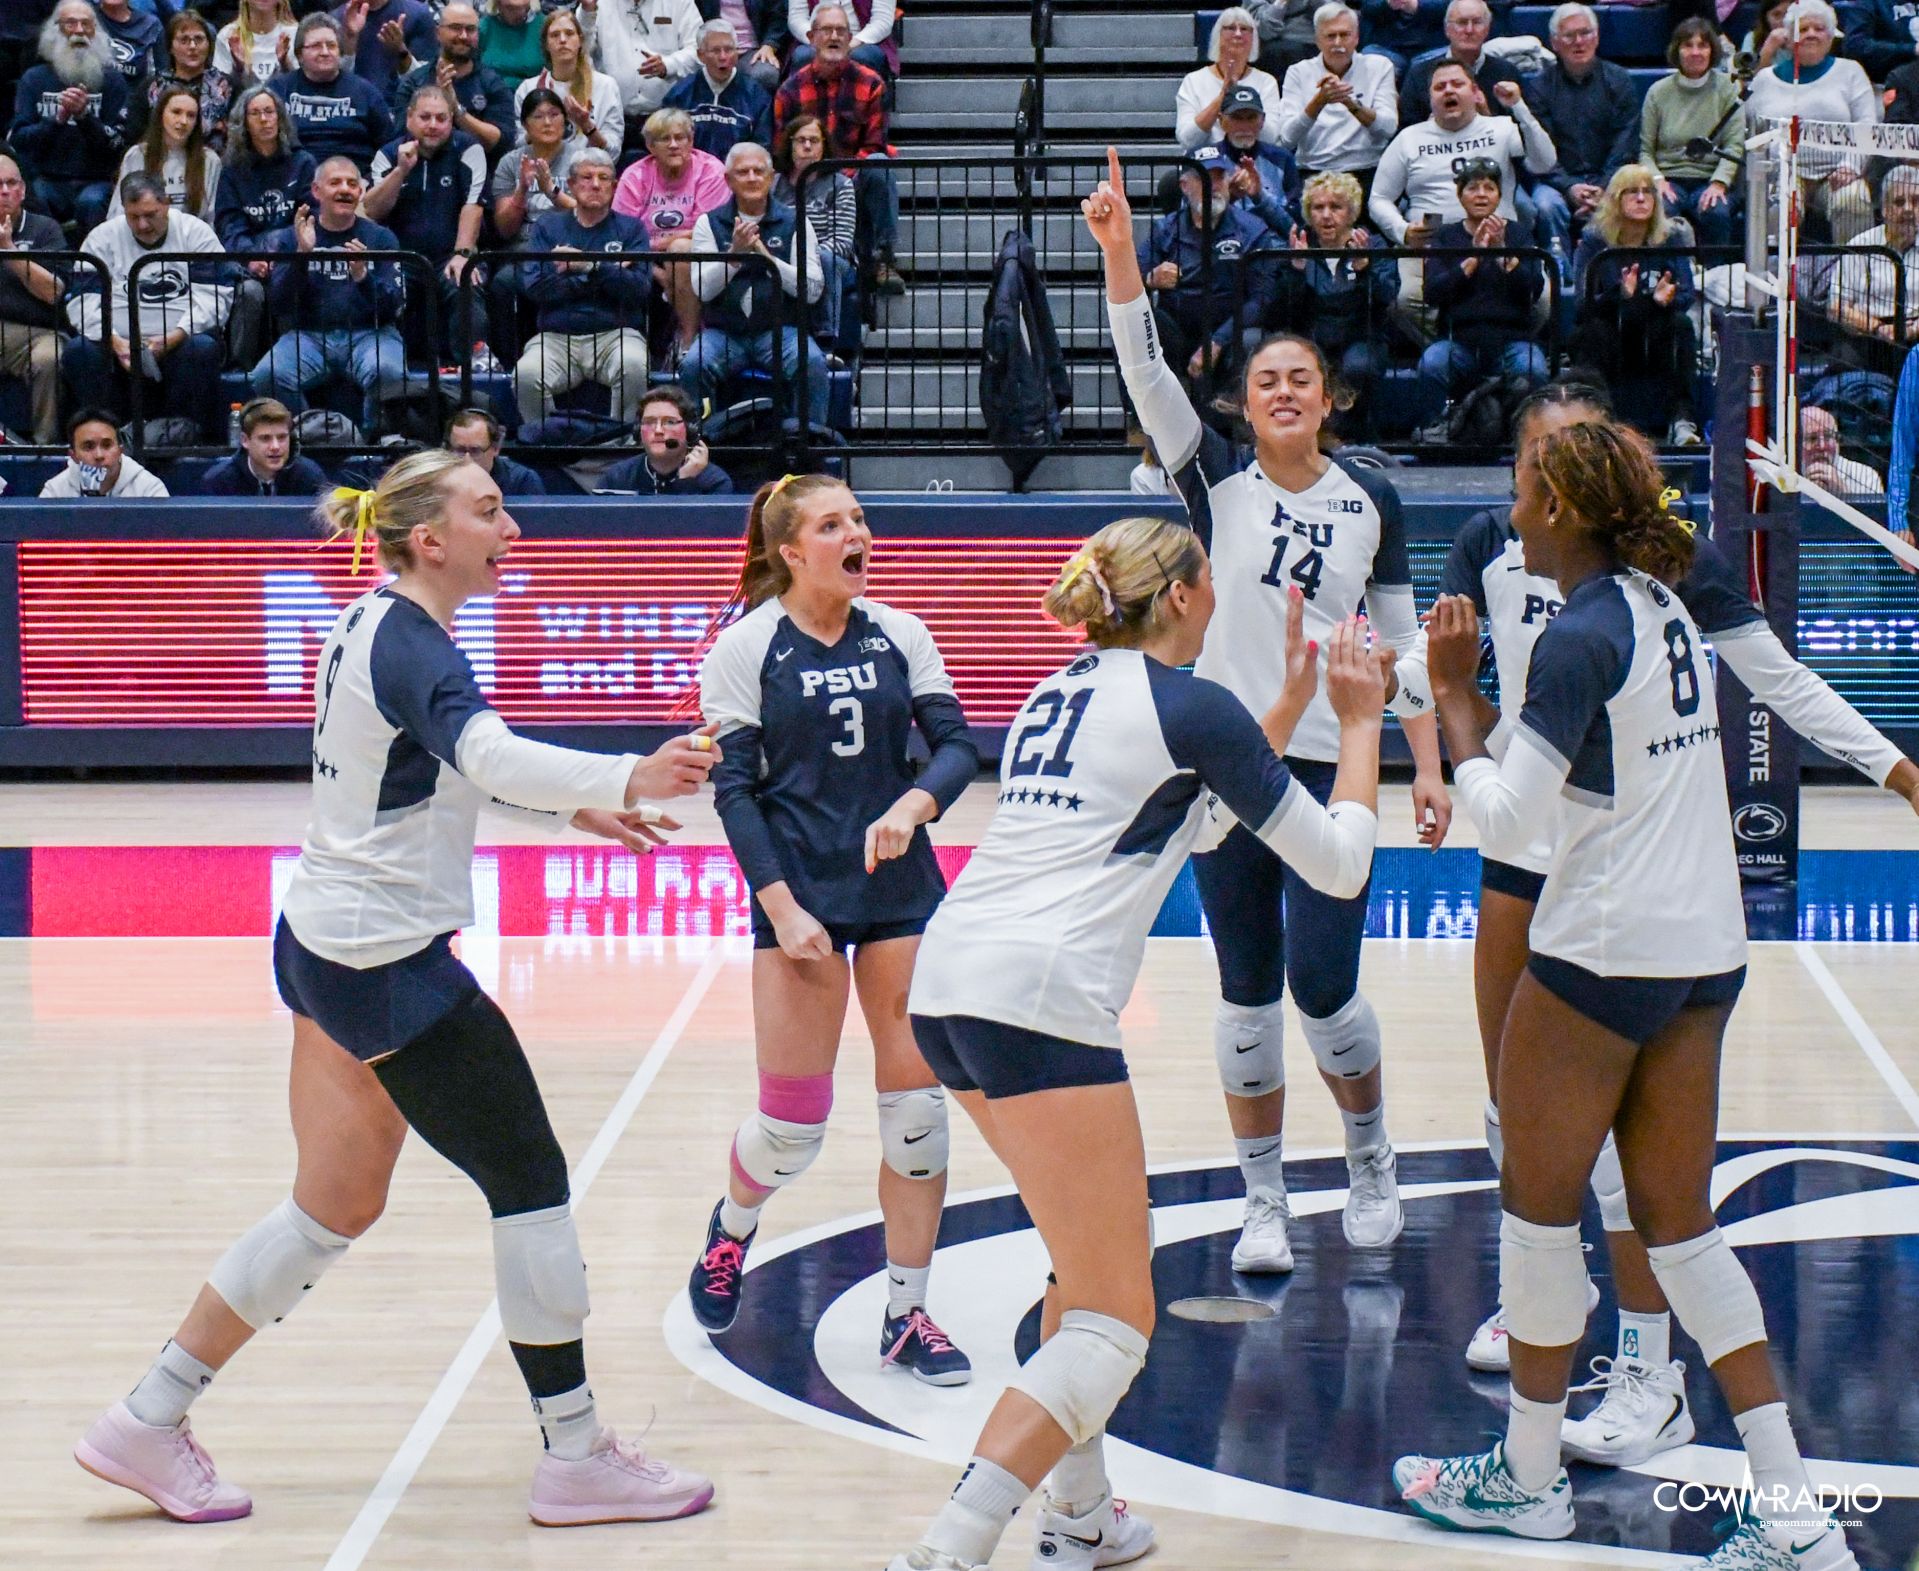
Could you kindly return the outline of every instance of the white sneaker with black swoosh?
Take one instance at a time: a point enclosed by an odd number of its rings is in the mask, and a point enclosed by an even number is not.
[[[1127,1564],[1144,1556],[1155,1547],[1156,1537],[1152,1523],[1130,1513],[1125,1502],[1108,1496],[1096,1507],[1076,1518],[1055,1510],[1050,1498],[1044,1498],[1037,1520],[1038,1533],[1030,1571],[1088,1571]]]
[[[1859,1571],[1858,1563],[1849,1547],[1843,1530],[1832,1521],[1814,1527],[1805,1523],[1765,1522],[1747,1513],[1739,1517],[1718,1549],[1701,1564],[1701,1571]]]
[[[1634,1467],[1658,1454],[1693,1441],[1696,1428],[1687,1402],[1682,1361],[1660,1364],[1602,1356],[1591,1361],[1594,1379],[1571,1390],[1604,1392],[1599,1405],[1579,1419],[1566,1418],[1562,1426],[1562,1451],[1567,1457],[1610,1467]]]
[[[1241,1235],[1233,1250],[1231,1263],[1234,1271],[1250,1274],[1284,1274],[1294,1270],[1294,1257],[1287,1232],[1292,1215],[1285,1196],[1271,1189],[1255,1187],[1247,1196]]]

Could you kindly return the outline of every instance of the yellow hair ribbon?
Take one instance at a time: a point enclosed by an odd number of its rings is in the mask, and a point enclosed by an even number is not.
[[[336,500],[351,500],[355,502],[355,517],[350,527],[354,538],[354,548],[351,570],[356,576],[359,571],[363,549],[369,536],[374,533],[377,522],[377,493],[371,489],[359,490],[349,487],[340,487],[333,492]]]
[[[1683,494],[1679,488],[1669,487],[1662,490],[1659,497],[1659,509],[1671,516],[1672,504],[1680,500]],[[1692,519],[1683,515],[1676,515],[1673,520],[1689,535],[1696,534],[1696,524]]]
[[[1093,562],[1090,550],[1083,549],[1070,558],[1062,572],[1059,588],[1063,591],[1071,587]]]
[[[768,494],[768,502],[778,495],[791,483],[803,476],[793,473],[785,473]]]

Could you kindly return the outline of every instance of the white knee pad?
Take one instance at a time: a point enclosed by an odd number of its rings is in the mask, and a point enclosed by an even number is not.
[[[1535,1347],[1559,1347],[1580,1341],[1587,1321],[1588,1283],[1578,1226],[1535,1225],[1509,1213],[1502,1213],[1500,1240],[1501,1301],[1512,1337]]]
[[[502,1326],[509,1341],[525,1345],[548,1346],[580,1340],[589,1308],[585,1266],[569,1205],[565,1205],[494,1219],[493,1227],[496,1285]]]
[[[1363,995],[1356,994],[1347,1004],[1330,1016],[1317,1018],[1301,1014],[1302,1027],[1317,1063],[1324,1073],[1340,1078],[1353,1079],[1367,1074],[1379,1064],[1381,1056],[1380,1030],[1375,1012]]]
[[[929,1088],[878,1094],[878,1116],[883,1155],[887,1166],[900,1175],[912,1179],[929,1179],[944,1173],[948,1164],[950,1139],[947,1101],[943,1088]]]
[[[812,1165],[822,1149],[827,1123],[800,1123],[774,1118],[758,1110],[744,1121],[735,1135],[733,1158],[742,1173],[760,1189],[775,1190],[792,1182]]]
[[[1122,1321],[1090,1311],[1069,1309],[1061,1317],[1059,1329],[1022,1367],[1011,1384],[1040,1405],[1078,1445],[1102,1431],[1112,1413],[1143,1367],[1148,1344],[1146,1337]]]
[[[351,1240],[322,1226],[287,1198],[230,1247],[209,1273],[208,1282],[239,1318],[257,1331],[282,1321],[297,1305],[302,1297],[345,1252]]]
[[[1717,1227],[1709,1232],[1679,1244],[1652,1247],[1648,1251],[1651,1267],[1681,1326],[1699,1343],[1708,1365],[1741,1348],[1767,1339],[1763,1311],[1750,1279]]]
[[[1215,1011],[1215,1052],[1222,1085],[1227,1095],[1250,1098],[1266,1095],[1283,1087],[1285,1080],[1283,1048],[1284,1015],[1282,1002],[1253,1006],[1236,1005],[1222,1000]]]
[[[1591,1174],[1591,1186],[1598,1202],[1604,1228],[1609,1232],[1624,1232],[1633,1230],[1627,1202],[1625,1183],[1614,1136],[1608,1132]]]
[[[1495,1168],[1503,1169],[1503,1131],[1498,1106],[1489,1098],[1484,1104],[1483,1125],[1486,1142]]]

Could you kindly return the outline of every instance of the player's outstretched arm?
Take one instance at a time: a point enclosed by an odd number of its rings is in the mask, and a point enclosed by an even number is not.
[[[1386,688],[1394,658],[1391,650],[1370,644],[1359,619],[1349,618],[1339,623],[1328,644],[1326,680],[1328,699],[1340,723],[1340,750],[1332,796],[1333,804],[1354,803],[1376,816],[1380,744]]]

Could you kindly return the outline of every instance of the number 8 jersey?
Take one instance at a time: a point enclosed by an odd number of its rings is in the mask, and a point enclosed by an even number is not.
[[[755,891],[784,880],[803,909],[824,924],[876,924],[923,919],[935,909],[945,887],[924,828],[917,831],[906,854],[865,872],[865,830],[913,786],[925,788],[945,810],[973,779],[978,763],[951,680],[927,628],[912,614],[864,598],[853,601],[842,638],[828,647],[798,628],[777,599],[769,599],[721,631],[703,662],[699,679],[703,717],[718,726],[724,760],[714,771],[715,800],[734,855]],[[916,720],[933,757],[917,774],[907,749]]]
[[[1530,948],[1606,977],[1691,977],[1721,974],[1746,963],[1746,932],[1720,747],[1713,677],[1696,623],[1676,594],[1642,572],[1623,570],[1589,578],[1575,587],[1533,647],[1523,706],[1502,765],[1476,757],[1456,769],[1456,782],[1491,857],[1518,861],[1540,826],[1558,821],[1552,861],[1530,932]]]

